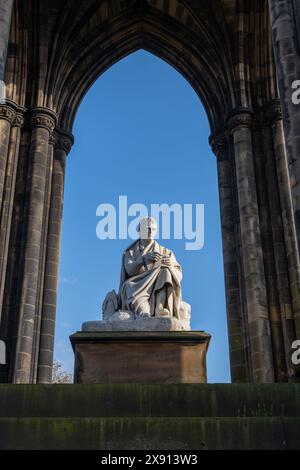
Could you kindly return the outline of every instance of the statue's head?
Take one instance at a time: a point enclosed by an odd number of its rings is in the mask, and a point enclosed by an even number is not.
[[[145,240],[150,239],[154,239],[157,231],[157,223],[154,217],[147,217],[142,219],[141,220],[138,227],[140,238]]]

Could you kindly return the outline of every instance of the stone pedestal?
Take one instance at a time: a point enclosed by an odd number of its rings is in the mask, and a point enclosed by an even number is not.
[[[113,332],[103,331],[101,332],[80,332],[73,334],[70,338],[75,355],[75,370],[74,379],[75,383],[154,383],[165,384],[188,383],[207,383],[206,364],[206,355],[210,339],[210,335],[202,331],[177,332],[173,331],[163,332],[147,332],[143,331],[137,332]]]

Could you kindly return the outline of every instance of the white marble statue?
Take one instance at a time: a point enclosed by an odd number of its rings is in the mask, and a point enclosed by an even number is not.
[[[103,315],[103,322],[86,322],[83,326],[83,330],[118,330],[190,330],[190,305],[182,301],[181,290],[182,270],[174,255],[171,251],[157,243],[154,238],[157,230],[157,225],[154,218],[149,217],[141,220],[139,229],[140,238],[129,246],[123,254],[119,292],[118,296],[114,290],[107,294],[102,305]]]

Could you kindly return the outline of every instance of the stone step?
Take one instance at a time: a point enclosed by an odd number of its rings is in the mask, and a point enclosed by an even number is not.
[[[2,418],[0,420],[0,449],[33,449],[37,450],[41,449],[96,450],[192,450],[269,449],[300,449],[300,418],[291,418],[257,417],[253,418],[229,417],[216,418],[210,417],[158,417],[64,418]]]
[[[0,384],[0,417],[35,417],[46,418],[57,417],[78,418],[93,417],[171,417],[175,418],[216,417],[300,417],[300,384],[173,384],[169,385],[143,384],[51,385],[22,385]]]

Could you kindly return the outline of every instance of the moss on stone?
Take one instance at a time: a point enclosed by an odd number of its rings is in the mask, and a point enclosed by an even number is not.
[[[132,384],[96,385],[10,385],[0,385],[0,448],[5,449],[67,449],[176,449],[269,449],[300,448],[299,432],[300,428],[300,384],[241,384],[159,385]]]

